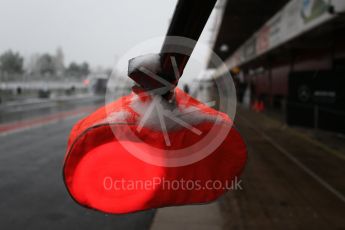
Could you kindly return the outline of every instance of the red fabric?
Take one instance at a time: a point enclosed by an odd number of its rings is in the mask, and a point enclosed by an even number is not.
[[[213,126],[218,126],[229,125],[230,120],[228,116],[204,105],[178,89],[176,89],[176,101],[179,106],[184,105],[188,107],[192,105],[198,107],[202,113],[212,116],[220,116],[224,123],[215,123],[207,121],[192,125],[204,133],[200,136],[193,133],[187,129],[183,128],[177,130],[169,131],[169,136],[171,140],[171,146],[165,146],[164,137],[161,131],[145,127],[140,132],[136,133],[142,141],[133,143],[129,140],[120,140],[112,133],[112,128],[122,132],[135,131],[140,115],[130,108],[130,104],[134,96],[133,93],[101,108],[76,124],[72,130],[69,138],[63,173],[66,186],[71,196],[81,205],[104,212],[117,214],[133,212],[148,209],[174,205],[178,205],[211,202],[228,190],[223,188],[197,188],[195,183],[193,189],[187,188],[180,183],[177,189],[172,188],[174,180],[194,181],[203,187],[210,181],[217,181],[223,185],[230,185],[232,180],[242,172],[246,159],[246,147],[241,137],[233,126],[225,139],[213,153],[195,163],[178,167],[166,167],[149,164],[137,158],[131,154],[123,147],[123,143],[130,142],[140,148],[146,143],[161,149],[181,149],[191,145],[201,140]],[[129,125],[117,124],[109,124],[104,120],[110,112],[122,111],[123,110],[129,111],[131,116],[126,119]],[[137,187],[137,189],[122,189],[124,185],[129,187],[132,181],[141,181]],[[155,185],[148,188],[140,185],[144,181],[153,181]],[[125,182],[116,182],[121,189],[112,189],[117,179]],[[146,97],[140,100],[148,100]]]

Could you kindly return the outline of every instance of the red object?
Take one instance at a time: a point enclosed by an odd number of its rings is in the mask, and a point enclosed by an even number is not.
[[[208,134],[213,126],[220,130],[226,126],[231,125],[231,121],[226,114],[217,111],[199,102],[180,90],[175,88],[176,107],[181,108],[198,108],[201,114],[212,118],[219,117],[221,122],[215,122],[211,119],[205,119],[200,122],[194,122],[192,126],[203,133],[198,135],[183,127],[178,129],[167,130],[171,141],[171,146],[167,146],[162,131],[145,125],[138,133],[138,123],[142,118],[140,114],[133,109],[131,104],[137,95],[133,93],[103,107],[77,123],[71,132],[64,164],[63,173],[65,184],[71,196],[81,205],[107,213],[120,214],[167,206],[212,202],[231,188],[233,180],[243,171],[246,160],[246,147],[241,137],[234,127],[230,129],[225,138],[209,155],[193,163],[177,167],[150,164],[139,159],[128,151],[128,145],[142,149],[148,144],[162,150],[159,154],[164,159],[169,150],[184,149],[198,142]],[[130,115],[110,124],[107,121],[107,117],[124,112]],[[129,132],[134,132],[141,141],[134,141],[123,134],[122,138],[114,135],[114,130],[125,134]],[[148,97],[140,96],[138,100],[143,103],[152,100]],[[181,154],[192,154],[193,150]]]
[[[257,112],[263,112],[265,110],[265,106],[263,101],[261,100],[255,100],[255,101],[252,106],[252,110],[253,110]]]
[[[258,110],[259,112],[263,112],[265,108],[264,105],[263,101],[261,99],[258,104]]]

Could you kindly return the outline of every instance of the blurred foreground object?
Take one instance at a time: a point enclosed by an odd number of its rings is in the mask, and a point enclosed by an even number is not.
[[[231,128],[232,122],[227,115],[208,107],[192,98],[181,90],[176,87],[174,106],[166,102],[158,103],[156,109],[153,113],[149,113],[161,96],[149,96],[145,93],[133,93],[107,105],[79,122],[73,129],[70,136],[64,168],[64,176],[65,182],[71,196],[81,205],[109,213],[127,213],[142,210],[167,206],[201,203],[213,201],[230,189],[233,182],[242,171],[246,160],[246,148],[244,142],[235,128]],[[170,120],[162,127],[159,121],[161,112],[168,110],[171,116],[167,115]],[[209,145],[216,145],[214,149],[210,154],[199,160],[192,160],[197,152],[204,154],[213,147]],[[136,152],[147,158],[148,163],[136,157]],[[217,134],[226,132],[225,139],[220,139]],[[207,139],[208,135],[212,135],[212,142]]]
[[[107,105],[76,124],[71,133],[63,171],[66,186],[71,196],[81,205],[108,213],[120,214],[167,206],[204,203],[213,201],[232,188],[246,161],[246,147],[238,132],[232,127],[233,123],[228,116],[201,103],[179,89],[175,88],[193,50],[194,46],[185,54],[180,54],[176,47],[171,45],[171,39],[176,39],[176,35],[197,41],[216,1],[179,0],[173,18],[160,54],[148,54],[129,60],[128,74],[136,83],[131,94]]]

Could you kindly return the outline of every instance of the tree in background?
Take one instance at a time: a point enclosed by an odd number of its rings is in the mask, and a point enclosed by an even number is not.
[[[80,77],[84,77],[88,75],[90,73],[89,64],[85,62],[81,63],[83,64],[78,64],[72,61],[67,69],[67,73],[72,76]]]
[[[0,55],[0,70],[3,72],[11,74],[16,73],[22,73],[23,71],[23,58],[18,52],[14,53],[11,49]]]
[[[63,76],[65,71],[64,62],[64,55],[62,49],[63,48],[58,47],[55,54],[46,53],[44,54],[35,54],[30,57],[27,64],[27,72],[31,74],[32,75],[51,75],[59,77]]]
[[[55,66],[54,57],[48,53],[46,54],[41,55],[38,61],[39,69],[41,74],[45,75],[48,74],[52,75],[55,74],[56,71]]]
[[[80,71],[81,69],[81,74],[84,76],[88,75],[90,72],[89,68],[89,64],[85,62],[83,62],[80,67],[81,67]]]

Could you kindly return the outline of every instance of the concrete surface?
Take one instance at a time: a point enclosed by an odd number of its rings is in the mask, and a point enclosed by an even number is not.
[[[201,205],[193,205],[183,206],[169,207],[158,209],[152,224],[151,230],[162,230],[160,229],[169,230],[179,229],[200,230],[221,230],[223,225],[223,219],[221,215],[219,207],[218,202],[213,202],[213,203]]]

